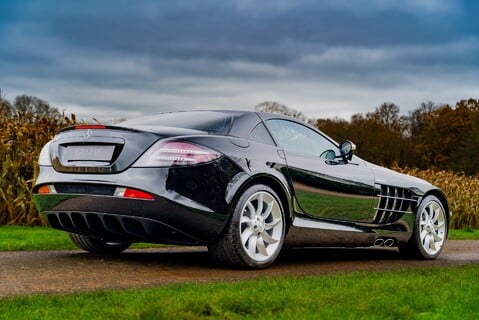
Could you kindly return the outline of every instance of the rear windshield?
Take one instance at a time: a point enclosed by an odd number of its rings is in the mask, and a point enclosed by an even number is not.
[[[129,127],[133,127],[137,126],[146,127],[154,127],[158,126],[167,127],[173,127],[191,129],[217,133],[228,133],[232,122],[232,116],[226,113],[211,111],[192,111],[190,112],[175,112],[158,114],[146,117],[124,122],[118,125]]]

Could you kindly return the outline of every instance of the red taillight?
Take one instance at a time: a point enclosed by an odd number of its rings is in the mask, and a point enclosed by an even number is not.
[[[154,197],[150,194],[146,192],[140,190],[128,188],[116,188],[115,193],[114,195],[118,197],[146,200],[154,200]]]
[[[220,157],[220,154],[211,150],[188,142],[180,141],[169,141],[163,142],[161,141],[156,144],[146,153],[139,159],[135,165],[137,167],[154,167],[192,165],[208,162],[216,159]]]
[[[79,125],[75,126],[76,131],[77,130],[88,129],[106,129],[106,126],[102,125]]]
[[[161,161],[171,162],[170,165],[182,165],[195,164],[204,162],[208,162],[217,158],[218,156],[217,154],[192,144],[184,142],[169,142],[161,146],[154,155],[155,158]]]
[[[132,198],[148,200],[153,200],[154,198],[153,196],[145,192],[139,190],[131,189],[126,189],[124,196],[126,198]]]

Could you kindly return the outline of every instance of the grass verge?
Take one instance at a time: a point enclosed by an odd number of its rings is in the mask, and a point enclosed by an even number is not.
[[[475,229],[462,229],[458,230],[452,229],[449,232],[449,239],[456,240],[479,240],[479,230]]]
[[[46,250],[69,250],[78,249],[70,240],[66,232],[47,227],[33,227],[11,226],[0,226],[0,251],[23,251]],[[449,239],[456,240],[475,240],[479,239],[479,230],[467,229],[462,230],[450,230]],[[157,247],[163,245],[159,245],[144,243],[135,243],[131,248],[138,248]]]
[[[272,278],[239,282],[173,285],[144,289],[61,295],[19,297],[0,300],[0,318],[7,319],[266,319],[444,319],[479,319],[479,306],[477,302],[479,265],[447,268],[432,268],[390,272],[366,272],[347,274],[304,277],[290,277]]]
[[[79,249],[71,241],[66,232],[47,227],[35,227],[13,226],[0,226],[0,251],[24,251],[47,250],[68,250]],[[146,243],[134,243],[131,248],[143,248],[163,246],[163,245],[150,244]]]

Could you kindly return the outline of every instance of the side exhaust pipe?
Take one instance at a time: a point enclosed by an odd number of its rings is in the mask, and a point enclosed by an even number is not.
[[[393,247],[395,243],[395,240],[391,238],[389,238],[384,241],[384,246],[387,247]]]
[[[391,247],[395,246],[396,244],[396,240],[393,238],[379,238],[375,240],[374,245],[374,246]]]

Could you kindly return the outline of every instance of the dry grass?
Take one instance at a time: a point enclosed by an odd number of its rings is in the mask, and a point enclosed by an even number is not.
[[[45,224],[34,205],[31,192],[38,168],[37,163],[39,154],[43,145],[48,141],[53,138],[56,132],[62,127],[73,124],[74,120],[64,117],[51,119],[49,118],[38,118],[28,113],[23,113],[10,117],[0,114],[0,159],[1,163],[0,172],[1,176],[0,183],[0,225],[8,224],[21,225],[38,225]]]
[[[450,208],[453,213],[451,224],[451,228],[456,229],[471,228],[475,229],[479,228],[479,176],[470,177],[460,173],[456,173],[448,171],[444,171],[412,169],[402,169],[397,167],[393,169],[426,180],[442,189],[448,197]]]

